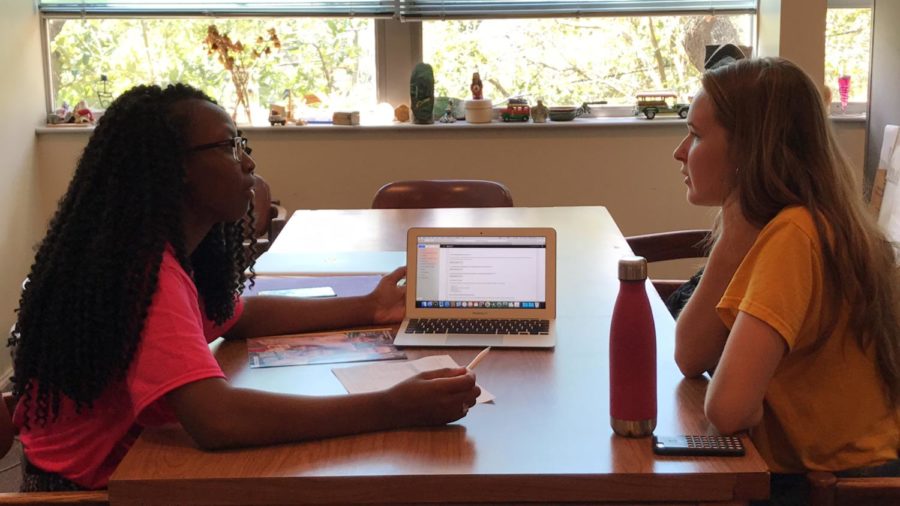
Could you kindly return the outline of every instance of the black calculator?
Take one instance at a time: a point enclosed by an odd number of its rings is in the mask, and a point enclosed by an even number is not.
[[[742,456],[746,453],[739,436],[680,435],[672,436],[658,436],[654,435],[652,441],[654,453],[661,455],[684,456]]]

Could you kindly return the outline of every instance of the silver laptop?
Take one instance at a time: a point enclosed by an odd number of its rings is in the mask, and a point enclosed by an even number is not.
[[[551,228],[413,228],[408,231],[406,317],[395,340],[397,346],[447,346],[554,347],[556,340],[556,231]]]

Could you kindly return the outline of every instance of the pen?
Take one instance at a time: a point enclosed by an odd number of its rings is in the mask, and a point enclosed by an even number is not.
[[[481,351],[465,368],[469,370],[473,370],[480,362],[484,358],[491,348],[489,345],[488,347]]]

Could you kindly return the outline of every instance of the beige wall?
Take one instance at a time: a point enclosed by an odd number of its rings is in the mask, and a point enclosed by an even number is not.
[[[288,209],[367,208],[375,191],[386,182],[402,179],[481,178],[501,181],[510,188],[517,206],[605,205],[626,235],[684,228],[707,228],[714,211],[687,205],[678,163],[671,158],[672,151],[685,132],[684,124],[656,120],[628,126],[471,128],[332,129],[290,128],[248,131],[258,172],[273,186],[273,193]],[[73,165],[88,136],[87,132],[53,133],[38,135],[37,167],[41,190],[41,218],[46,222],[70,179]],[[865,136],[864,123],[837,123],[838,136],[857,167],[862,167]],[[656,275],[677,275],[664,268]]]
[[[685,131],[683,124],[667,124],[659,120],[630,126],[577,128],[564,126],[504,128],[339,129],[263,130],[249,132],[260,173],[271,182],[276,196],[289,208],[367,208],[376,189],[388,181],[409,178],[485,178],[506,182],[519,206],[606,205],[626,235],[709,225],[711,210],[691,207],[684,201],[684,188],[671,152]],[[41,123],[44,110],[44,86],[41,70],[39,23],[31,0],[4,0],[0,26],[0,64],[5,71],[0,86],[4,114],[0,144],[5,161],[0,166],[6,179],[0,195],[4,266],[0,279],[0,330],[12,325],[21,282],[31,265],[33,244],[42,236],[50,217],[71,176],[75,161],[87,140],[88,131],[41,133],[35,138],[33,127]],[[840,140],[856,166],[862,168],[865,139],[865,123],[837,123]],[[679,275],[692,269],[683,265],[671,270],[665,267],[654,271],[656,275]],[[0,376],[8,367],[7,353],[0,353]],[[796,0],[813,6],[825,0]]]
[[[0,124],[0,151],[3,161],[0,165],[3,183],[0,187],[0,237],[4,238],[0,250],[3,260],[3,268],[0,272],[0,339],[5,346],[5,334],[15,320],[14,310],[18,303],[21,282],[27,274],[33,255],[31,246],[38,238],[39,221],[38,188],[36,183],[34,154],[35,140],[34,127],[42,122],[45,108],[38,18],[31,0],[5,0],[0,18],[0,64],[4,70],[0,81],[0,99],[3,111],[3,120]],[[0,354],[0,381],[5,380],[10,363],[9,353],[4,349]]]

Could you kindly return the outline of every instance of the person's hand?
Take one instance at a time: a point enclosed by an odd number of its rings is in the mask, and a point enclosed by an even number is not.
[[[405,266],[397,269],[382,278],[374,290],[368,295],[373,306],[373,323],[377,325],[395,323],[403,320],[405,313],[405,305],[406,285],[398,286],[398,282],[406,277],[407,269]]]
[[[451,369],[447,368],[423,372],[396,385],[386,392],[388,405],[398,427],[442,425],[455,421],[465,416],[480,394],[480,389],[475,383],[475,374],[464,367]]]

